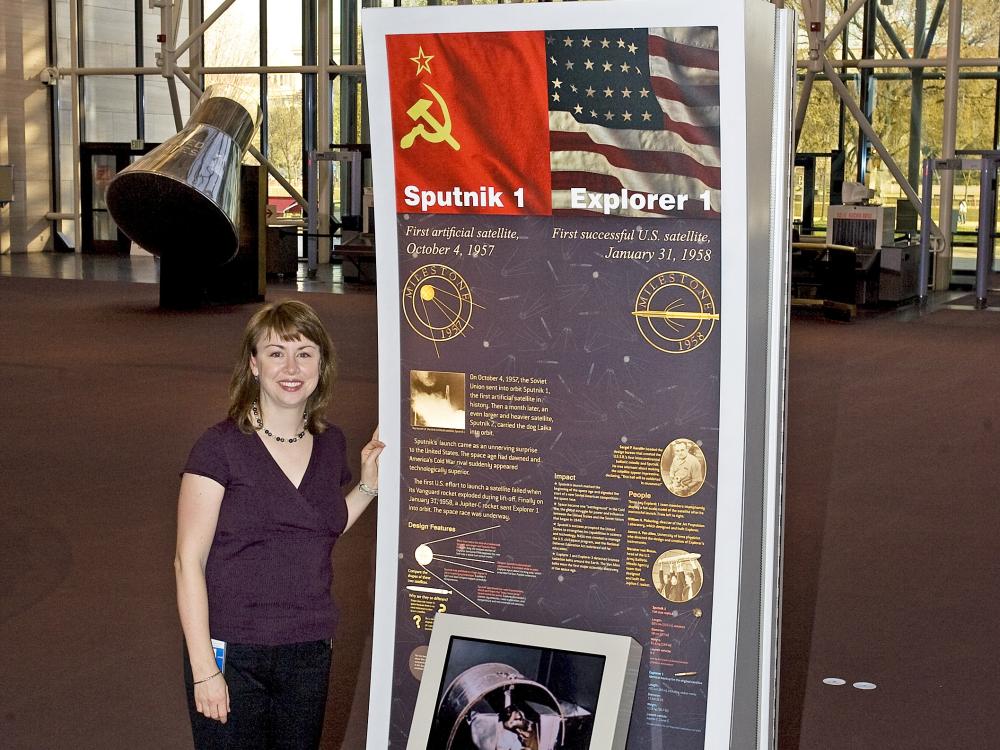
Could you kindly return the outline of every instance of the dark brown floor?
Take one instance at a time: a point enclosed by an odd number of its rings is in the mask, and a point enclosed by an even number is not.
[[[1000,456],[1000,313],[941,309],[921,316],[879,318],[848,324],[797,320],[791,328],[789,456],[780,718],[781,748],[992,748],[1000,745],[997,672],[1000,607],[995,601],[1000,568],[1000,484],[997,467]],[[0,395],[3,423],[0,457],[0,748],[180,748],[190,744],[178,663],[182,640],[175,612],[171,564],[178,468],[197,433],[222,416],[232,354],[250,307],[218,308],[196,313],[165,313],[158,309],[155,284],[0,277]],[[336,593],[343,612],[324,747],[360,750],[365,742],[375,515],[370,513],[336,548]],[[332,416],[344,428],[354,452],[376,420],[376,326],[373,294],[300,295],[321,311],[340,347],[341,381]],[[826,676],[847,680],[840,688],[822,684]],[[858,680],[878,685],[868,692],[850,686]],[[274,289],[269,297],[301,296],[295,291]]]
[[[179,748],[191,745],[179,668],[182,643],[174,602],[172,565],[178,472],[196,435],[224,416],[228,376],[242,328],[253,307],[220,308],[197,313],[165,313],[157,308],[158,286],[149,284],[0,277],[0,396],[3,402],[3,446],[0,461],[0,748],[50,749]],[[375,515],[370,512],[336,548],[335,587],[344,615],[335,655],[337,679],[332,709],[328,713],[325,748],[362,748],[365,730]],[[376,328],[374,294],[304,296],[319,309],[339,346],[340,378],[332,417],[344,430],[354,453],[376,424]]]
[[[791,330],[786,543],[780,719],[782,748],[997,748],[1000,720],[995,709],[1000,694],[995,677],[1000,642],[997,535],[1000,530],[1000,435],[1000,316],[996,311],[939,310],[904,323],[892,317],[847,326],[797,321]],[[871,692],[851,688],[855,680],[878,684]],[[826,677],[843,677],[846,687],[823,685]]]

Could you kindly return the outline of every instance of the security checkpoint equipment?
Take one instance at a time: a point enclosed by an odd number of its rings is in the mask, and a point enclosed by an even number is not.
[[[928,295],[928,274],[930,262],[930,250],[929,246],[932,179],[934,171],[955,170],[980,171],[980,205],[978,226],[975,292],[977,309],[987,308],[988,281],[992,263],[994,231],[996,222],[997,173],[1000,162],[1000,151],[985,151],[980,158],[925,159],[922,174],[922,187],[920,249],[920,258],[918,274],[918,286],[920,303],[925,303]]]

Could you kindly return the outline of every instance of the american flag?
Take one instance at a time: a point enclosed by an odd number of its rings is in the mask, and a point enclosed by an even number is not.
[[[695,200],[708,189],[713,212],[719,212],[720,162],[719,77],[718,33],[715,27],[679,27],[673,28],[549,31],[546,35],[552,207],[556,213],[580,213],[570,207],[570,187],[583,187],[592,192],[685,193]],[[614,213],[630,216],[655,216],[660,214],[628,208]]]

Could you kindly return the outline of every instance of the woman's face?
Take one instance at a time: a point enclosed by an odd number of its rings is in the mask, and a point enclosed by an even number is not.
[[[258,339],[256,347],[256,355],[252,355],[250,364],[252,372],[259,378],[262,404],[283,407],[303,408],[310,395],[314,392],[318,384],[321,362],[320,349],[313,341],[302,337],[286,342],[269,332]]]

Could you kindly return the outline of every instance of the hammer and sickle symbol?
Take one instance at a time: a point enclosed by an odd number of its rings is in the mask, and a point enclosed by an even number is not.
[[[408,149],[412,146],[418,136],[432,143],[446,142],[456,151],[460,149],[460,145],[451,134],[452,126],[449,110],[444,100],[438,92],[428,84],[424,83],[424,87],[428,89],[436,100],[441,110],[443,117],[443,123],[430,113],[430,108],[434,102],[421,98],[407,110],[408,116],[415,121],[424,121],[415,125],[411,131],[402,137],[400,144],[401,148]],[[426,128],[424,123],[429,126],[430,130]]]

